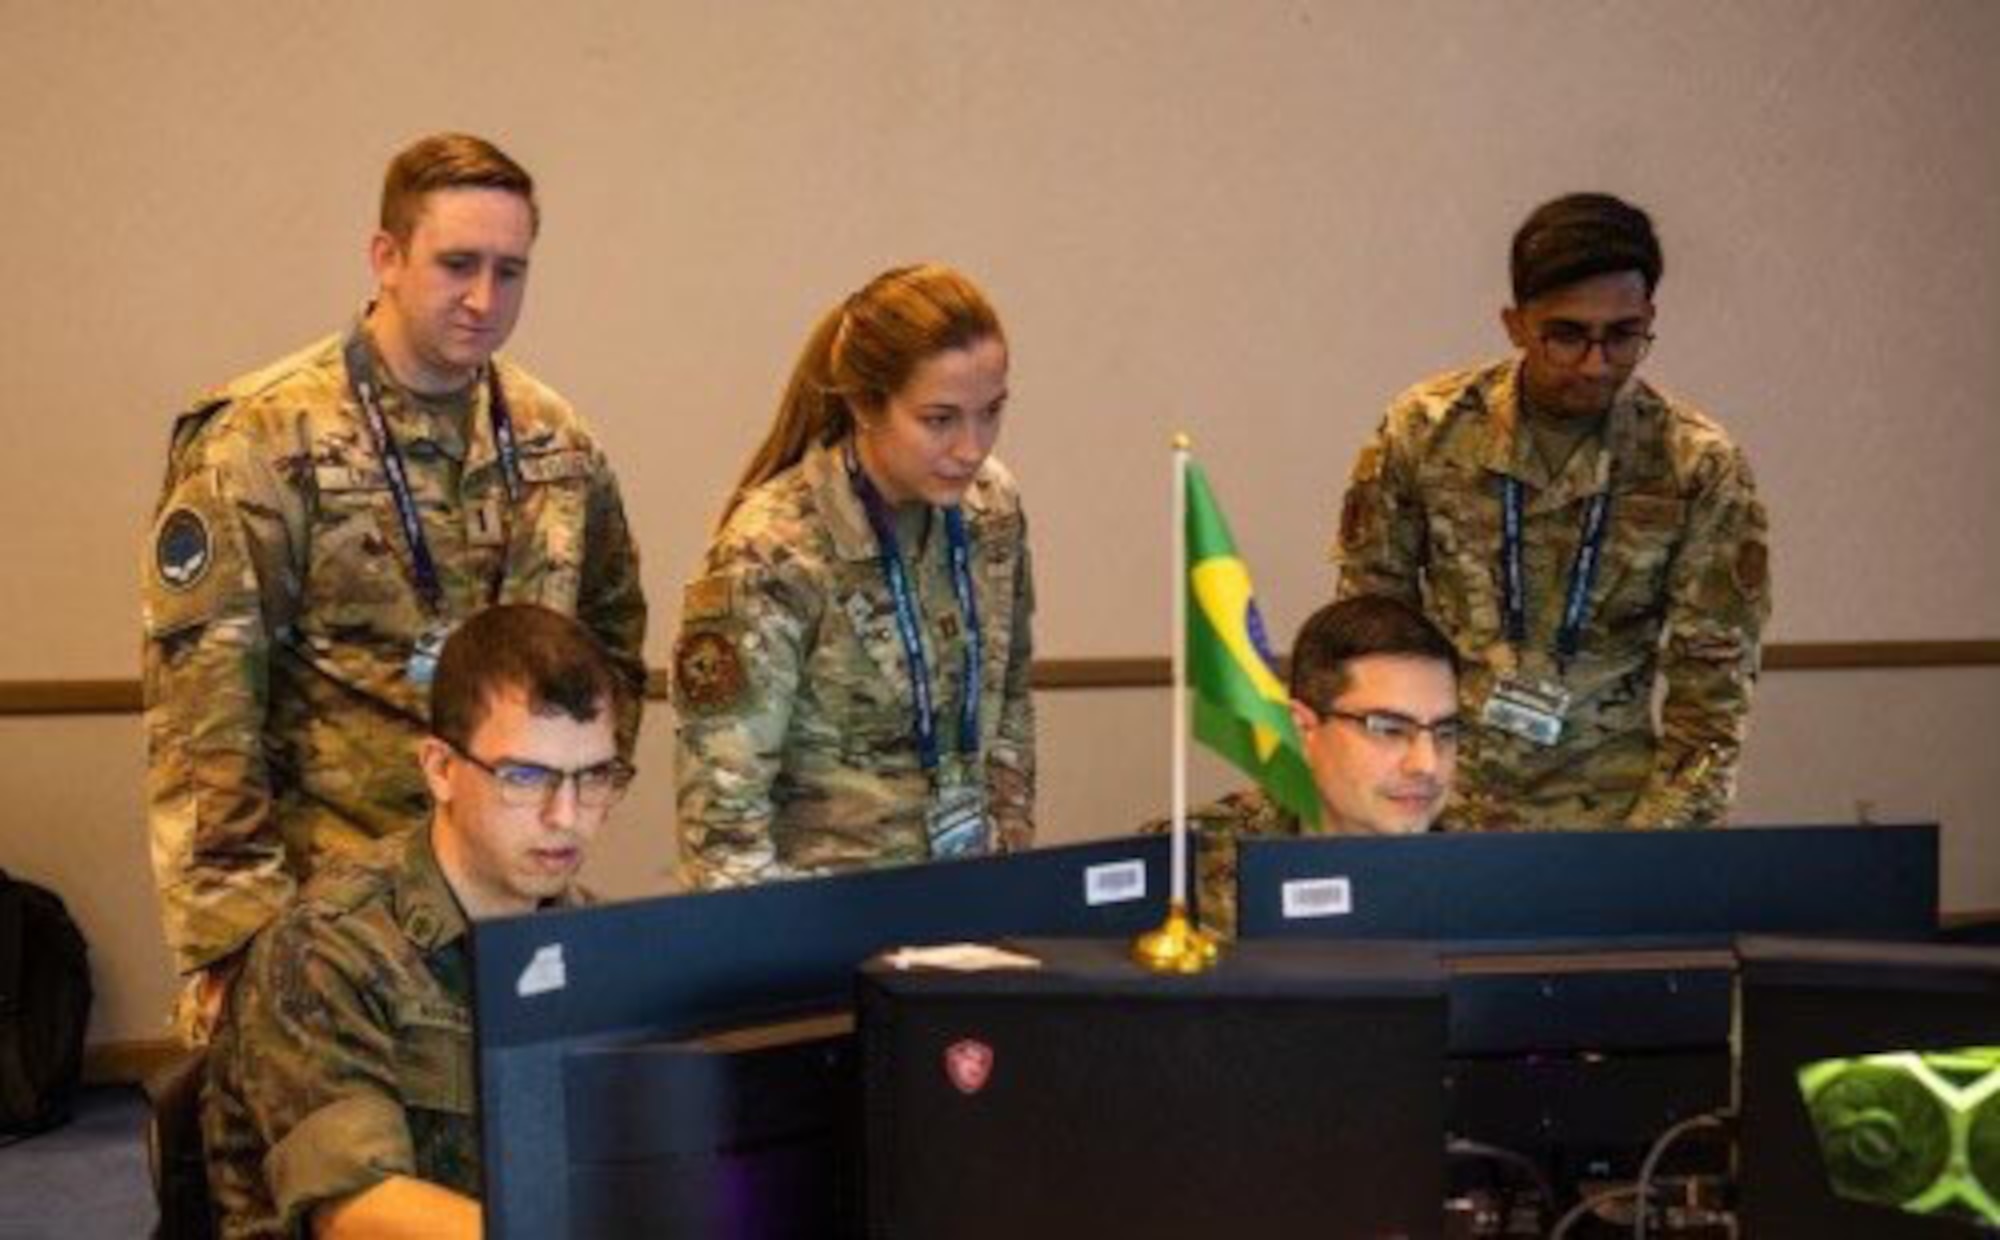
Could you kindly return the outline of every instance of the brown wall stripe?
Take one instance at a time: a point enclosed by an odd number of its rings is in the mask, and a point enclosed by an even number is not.
[[[1891,670],[2000,666],[2000,640],[1916,641],[1775,644],[1765,650],[1766,671]],[[0,717],[129,714],[141,709],[137,680],[32,680],[0,682]],[[1169,661],[1163,657],[1045,659],[1034,664],[1034,685],[1045,691],[1164,688],[1170,681]],[[668,696],[665,670],[655,669],[649,677],[648,696],[658,701]]]

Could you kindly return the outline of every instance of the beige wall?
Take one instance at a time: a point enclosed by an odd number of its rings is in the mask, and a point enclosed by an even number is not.
[[[614,451],[646,550],[656,663],[676,620],[678,586],[811,318],[879,266],[920,255],[956,260],[990,285],[1014,337],[1016,402],[1002,450],[1023,479],[1034,525],[1047,656],[1160,654],[1167,644],[1167,433],[1192,431],[1257,576],[1274,630],[1287,631],[1327,589],[1323,554],[1345,469],[1387,395],[1424,372],[1498,350],[1506,236],[1534,202],[1570,187],[1613,187],[1656,209],[1669,251],[1654,375],[1717,411],[1752,452],[1777,525],[1778,640],[2000,638],[1996,390],[2000,390],[2000,143],[2000,7],[1982,0],[1490,3],[1480,0],[720,3],[160,4],[0,2],[0,281],[0,400],[8,414],[0,468],[0,681],[134,674],[133,563],[158,478],[168,414],[192,392],[336,326],[367,291],[363,249],[382,160],[417,131],[460,126],[494,135],[541,175],[548,223],[516,352],[579,401]],[[1998,780],[1982,744],[2000,722],[1992,673],[1780,675],[1771,681],[1744,791],[1747,818],[1847,817],[1854,801],[1950,816],[1953,900],[2000,903],[2000,856],[1975,831]],[[164,986],[148,922],[133,720],[0,721],[0,863],[55,874],[98,925],[109,979],[99,1032],[133,1037]],[[1050,834],[1092,836],[1157,805],[1164,745],[1158,693],[1047,697]],[[666,830],[664,717],[647,744],[651,781],[627,820]]]

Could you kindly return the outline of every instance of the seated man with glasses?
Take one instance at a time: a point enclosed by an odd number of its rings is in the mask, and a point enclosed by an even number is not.
[[[1356,597],[1322,607],[1300,629],[1290,654],[1290,705],[1320,797],[1320,834],[1413,834],[1429,830],[1444,807],[1451,787],[1462,729],[1457,693],[1457,657],[1449,639],[1415,609],[1387,597]],[[1299,835],[1303,825],[1254,787],[1190,812],[1188,824],[1199,840],[1198,918],[1205,929],[1224,935],[1235,934],[1235,841],[1242,836]],[[1144,829],[1156,833],[1169,825],[1155,821]]]
[[[427,828],[384,840],[364,858],[335,860],[317,869],[296,900],[255,938],[211,1048],[203,1126],[212,1188],[224,1237],[475,1236],[480,1233],[480,1165],[474,1093],[468,922],[579,902],[573,880],[606,814],[628,788],[635,770],[618,756],[616,729],[625,685],[601,647],[575,620],[536,606],[488,608],[460,626],[445,644],[430,691],[431,728],[415,754],[435,807]]]
[[[1570,194],[1539,207],[1513,236],[1511,264],[1514,303],[1500,315],[1517,356],[1431,379],[1398,396],[1354,467],[1335,550],[1342,596],[1387,594],[1426,609],[1465,660],[1461,696],[1466,725],[1457,789],[1444,821],[1450,829],[1658,827],[1717,824],[1725,818],[1734,790],[1770,599],[1766,516],[1742,450],[1704,413],[1635,376],[1653,341],[1662,252],[1648,215],[1608,194]]]

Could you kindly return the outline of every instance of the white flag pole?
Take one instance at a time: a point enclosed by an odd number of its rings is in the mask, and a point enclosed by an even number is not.
[[[1142,967],[1161,973],[1198,973],[1215,966],[1221,954],[1216,940],[1193,924],[1187,915],[1187,879],[1188,855],[1186,775],[1189,722],[1189,688],[1187,682],[1187,585],[1186,494],[1190,445],[1187,435],[1177,434],[1173,441],[1173,600],[1173,715],[1172,870],[1167,921],[1157,929],[1143,934],[1133,943],[1132,956]]]
[[[1186,597],[1188,586],[1186,527],[1186,479],[1189,454],[1189,439],[1183,433],[1174,438],[1172,515],[1173,524],[1172,605],[1172,700],[1173,706],[1172,775],[1172,846],[1171,899],[1173,907],[1185,909],[1187,902],[1187,750],[1189,726]]]

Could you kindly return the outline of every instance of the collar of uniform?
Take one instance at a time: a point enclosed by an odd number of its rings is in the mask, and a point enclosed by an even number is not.
[[[443,455],[467,465],[482,452],[489,458],[494,454],[488,417],[486,372],[483,367],[472,381],[467,396],[463,426],[440,425],[440,414],[424,408],[425,403],[396,377],[384,357],[368,320],[375,304],[371,301],[360,311],[359,328],[377,379],[383,415],[400,449],[407,451],[415,442],[427,442]],[[441,406],[447,402],[430,402]]]
[[[1523,424],[1520,378],[1521,363],[1517,360],[1493,370],[1482,394],[1487,414],[1487,438],[1481,462],[1490,471],[1511,476],[1538,488],[1549,501],[1560,503],[1601,490],[1608,479],[1610,462],[1617,462],[1622,470],[1632,457],[1640,402],[1647,392],[1636,376],[1629,377],[1615,397],[1602,433],[1581,444],[1559,475],[1551,475]]]
[[[412,943],[427,955],[467,934],[467,917],[449,886],[436,856],[432,835],[435,826],[429,824],[408,834],[394,885],[394,917]]]
[[[861,562],[878,558],[880,551],[864,507],[848,478],[842,456],[842,442],[831,445],[814,445],[803,460],[801,469],[819,511],[823,515],[837,555],[843,560]]]

